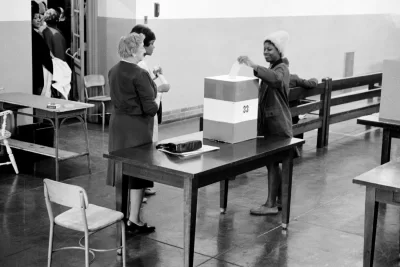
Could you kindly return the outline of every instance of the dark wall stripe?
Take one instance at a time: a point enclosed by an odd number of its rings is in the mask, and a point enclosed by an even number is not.
[[[245,81],[233,81],[214,79],[211,77],[209,78],[205,78],[204,85],[204,97],[214,99],[234,102],[238,102],[247,100],[256,99],[258,98],[258,79],[254,79]]]
[[[5,88],[4,92],[19,92],[32,93],[32,62],[31,27],[31,21],[2,21],[0,24],[0,32],[2,37],[0,44],[0,86]]]

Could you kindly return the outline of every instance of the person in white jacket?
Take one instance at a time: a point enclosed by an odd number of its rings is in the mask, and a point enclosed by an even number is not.
[[[150,69],[144,60],[140,61],[137,65],[148,71],[151,77],[157,84],[157,89],[159,93],[164,93],[169,91],[171,85],[167,81],[163,74],[162,67],[157,67],[152,70]],[[156,37],[154,33],[150,28],[146,26],[141,24],[137,24],[132,28],[131,33],[145,34],[144,47],[146,51],[145,56],[151,56],[155,48],[154,44],[156,40]],[[158,142],[158,124],[160,124],[162,120],[161,115],[162,117],[162,102],[161,102],[156,116],[155,116],[153,132],[153,142]],[[153,195],[157,192],[150,188],[146,188],[145,193],[148,196]]]

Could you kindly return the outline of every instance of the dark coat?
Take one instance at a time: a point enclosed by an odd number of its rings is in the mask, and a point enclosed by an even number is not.
[[[54,56],[64,61],[66,61],[66,57],[65,53],[67,49],[67,47],[65,39],[59,29],[53,27],[47,26],[43,31],[43,36],[49,48],[52,52]]]
[[[289,70],[286,64],[280,62],[269,68],[271,69],[259,66],[254,73],[255,76],[261,79],[259,94],[258,126],[258,135],[262,135],[266,137],[271,136],[293,137],[292,124],[292,120],[289,107],[288,94],[289,96],[289,83],[290,75]]]
[[[33,29],[32,30],[32,88],[32,93],[36,95],[40,95],[44,85],[43,70],[43,66],[51,73],[53,73],[53,65],[49,49],[42,36]]]
[[[134,64],[122,61],[119,61],[109,72],[108,76],[109,80],[111,101],[113,109],[110,121],[109,132],[109,144],[108,151],[110,152],[125,148],[138,146],[152,142],[154,121],[154,117],[158,109],[155,99],[157,95],[157,88],[147,71]],[[151,187],[153,183],[140,179],[132,179],[131,188],[135,189]],[[107,178],[106,183],[113,186],[115,181],[114,172],[114,166],[109,161]]]

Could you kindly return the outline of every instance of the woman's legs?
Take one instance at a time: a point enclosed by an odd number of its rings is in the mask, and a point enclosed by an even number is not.
[[[254,215],[274,215],[278,213],[278,208],[276,204],[277,198],[280,199],[281,178],[282,172],[279,163],[275,163],[267,165],[268,173],[268,194],[267,201],[262,205],[256,208],[250,210],[250,213]]]
[[[280,190],[281,190],[282,175],[282,171],[279,165],[279,163],[272,163],[274,164],[267,165],[268,173],[268,197],[265,206],[270,207],[275,207],[276,205],[276,198],[280,199],[281,194]]]
[[[143,222],[141,218],[141,208],[144,194],[144,190],[143,188],[141,189],[130,189],[130,199],[129,218],[127,222],[126,229],[129,232],[137,234],[146,233],[150,233],[155,231],[155,227],[154,226],[150,226]]]
[[[143,199],[143,195],[144,189],[131,189],[130,192],[130,206],[129,217],[129,221],[134,223],[138,225],[143,225],[143,223],[141,220],[140,213]]]

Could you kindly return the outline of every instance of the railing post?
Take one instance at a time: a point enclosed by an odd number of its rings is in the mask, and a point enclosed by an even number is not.
[[[199,119],[199,131],[203,131],[203,117],[202,115]]]
[[[324,92],[320,97],[321,102],[322,100],[323,105],[319,112],[319,116],[322,120],[322,124],[321,128],[318,129],[317,144],[317,148],[321,148],[328,145],[329,133],[329,126],[330,104],[332,86],[331,83],[332,79],[328,77],[322,80],[325,85],[324,86]]]

